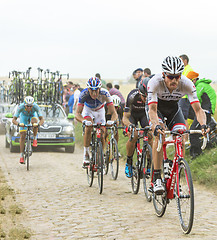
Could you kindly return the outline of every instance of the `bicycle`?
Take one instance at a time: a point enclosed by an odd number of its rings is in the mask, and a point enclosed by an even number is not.
[[[151,179],[150,174],[152,166],[152,149],[150,145],[148,143],[148,132],[152,129],[148,126],[144,127],[146,128],[133,128],[132,131],[130,139],[131,141],[134,137],[134,135],[135,129],[138,133],[138,138],[136,142],[136,161],[133,161],[132,166],[132,175],[131,180],[132,190],[135,195],[139,192],[140,184],[140,179],[143,179],[143,185],[144,191],[147,201],[151,202],[151,195],[149,191],[148,190],[150,185]],[[140,139],[143,139],[143,144],[141,149],[140,140]]]
[[[24,165],[26,162],[27,170],[28,171],[29,171],[29,167],[30,163],[29,159],[32,154],[31,138],[31,131],[33,127],[33,125],[32,124],[28,124],[23,126],[22,124],[22,127],[27,127],[26,142],[25,141],[24,156]],[[20,127],[20,124],[17,125]]]
[[[90,150],[91,155],[90,160],[90,164],[83,168],[86,168],[87,179],[89,187],[91,187],[93,183],[94,175],[95,171],[96,172],[98,177],[99,193],[101,194],[103,190],[103,177],[104,165],[103,150],[101,140],[101,131],[100,127],[103,126],[102,124],[98,123],[96,124],[92,124],[92,128]],[[83,123],[83,135],[84,133],[85,127],[85,123]]]
[[[170,161],[169,167],[166,172],[164,170],[163,175],[162,184],[164,185],[165,191],[162,195],[156,195],[153,191],[153,187],[154,185],[153,180],[154,170],[151,174],[152,177],[151,182],[151,186],[149,190],[152,194],[153,203],[157,217],[162,217],[166,210],[167,205],[171,200],[175,198],[177,202],[177,208],[179,216],[180,223],[182,229],[185,234],[189,234],[191,230],[193,225],[194,211],[194,194],[193,183],[190,168],[187,162],[183,157],[182,140],[183,134],[187,133],[191,134],[198,133],[202,134],[202,130],[185,130],[181,129],[174,131],[165,131],[165,134],[170,134],[176,139],[164,141],[163,146],[163,167],[166,162]],[[175,152],[173,160],[168,160],[166,150],[167,145],[171,143],[175,144]],[[162,145],[162,135],[160,135],[158,143],[157,151],[160,152]],[[207,141],[207,138],[203,137],[203,144],[201,148],[205,149]]]
[[[116,180],[118,176],[119,166],[119,158],[118,145],[116,140],[115,137],[116,132],[118,131],[117,122],[109,121],[107,121],[107,125],[112,125],[105,128],[111,131],[110,132],[106,138],[106,144],[105,163],[105,174],[109,173],[108,172],[109,166],[110,164],[111,174],[113,179]],[[109,140],[109,134],[111,135]]]

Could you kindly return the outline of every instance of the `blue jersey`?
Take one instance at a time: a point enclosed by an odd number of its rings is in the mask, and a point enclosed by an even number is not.
[[[96,99],[92,99],[89,93],[88,88],[85,88],[80,94],[79,98],[78,105],[86,106],[91,109],[91,110],[96,111],[104,106],[105,102],[108,105],[113,103],[111,96],[107,90],[103,88],[100,89],[99,95]]]
[[[40,116],[41,118],[42,114],[40,108],[36,103],[33,103],[33,106],[30,112],[27,112],[26,108],[25,107],[24,103],[23,103],[19,105],[16,112],[15,111],[14,117],[18,118],[21,114],[25,116],[30,117],[34,115],[35,115],[36,112],[39,118]]]

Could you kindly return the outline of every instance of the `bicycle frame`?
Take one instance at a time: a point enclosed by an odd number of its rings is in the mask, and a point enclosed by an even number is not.
[[[169,179],[166,181],[167,199],[173,199],[174,197],[174,193],[175,185],[178,184],[179,184],[178,171],[178,163],[181,158],[183,158],[182,139],[182,137],[178,135],[176,135],[175,138],[175,140],[165,141],[163,144],[163,160],[165,160],[167,159],[167,155],[166,148],[168,144],[173,143],[175,144],[175,148],[176,150],[174,156],[172,168],[171,170]],[[180,195],[179,190],[178,188],[178,196]]]

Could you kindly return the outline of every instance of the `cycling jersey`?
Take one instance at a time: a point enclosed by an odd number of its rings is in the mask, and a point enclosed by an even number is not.
[[[132,123],[136,125],[139,121],[140,123],[142,128],[148,125],[148,122],[146,112],[146,104],[142,101],[141,96],[138,89],[134,89],[128,94],[127,99],[126,106],[124,110],[124,112],[130,112],[131,114],[129,120]]]
[[[191,80],[186,77],[182,75],[179,81],[178,87],[171,93],[169,91],[164,81],[163,74],[156,74],[148,83],[148,104],[157,103],[158,105],[158,114],[159,118],[163,119],[165,116],[167,119],[167,125],[170,129],[174,129],[174,127],[181,128],[185,127],[185,122],[184,117],[181,111],[179,109],[178,102],[186,93],[188,96],[188,98],[191,104],[195,102],[199,102],[198,98],[197,97],[196,89],[194,85]]]
[[[166,107],[166,108],[171,107],[177,108],[177,103],[181,97],[187,94],[190,102],[191,104],[195,102],[199,102],[198,98],[197,97],[196,89],[194,85],[191,80],[186,77],[182,75],[179,81],[178,87],[171,93],[169,91],[165,84],[164,79],[162,74],[156,74],[148,83],[148,104],[156,103],[160,102],[161,108]]]
[[[106,89],[102,88],[100,90],[99,95],[96,99],[92,99],[89,93],[88,88],[85,88],[80,94],[78,104],[79,105],[85,106],[84,105],[89,108],[93,111],[96,111],[102,108],[103,108],[105,103],[108,105],[113,104],[113,102],[109,93]]]
[[[130,112],[128,111],[135,112],[145,112],[145,103],[142,102],[141,96],[138,89],[133,89],[128,95],[127,97],[126,106],[124,110],[126,112]]]
[[[39,104],[33,103],[33,106],[30,112],[27,112],[26,108],[25,107],[24,103],[23,103],[19,105],[16,112],[15,113],[14,115],[17,119],[20,115],[21,114],[25,116],[31,116],[36,112],[38,116],[38,117],[42,117],[42,114],[39,106],[37,105]]]

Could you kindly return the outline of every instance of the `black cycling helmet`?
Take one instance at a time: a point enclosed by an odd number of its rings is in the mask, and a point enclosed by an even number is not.
[[[142,96],[147,96],[147,89],[145,84],[143,80],[141,80],[139,86],[138,87],[140,94],[144,95]]]

